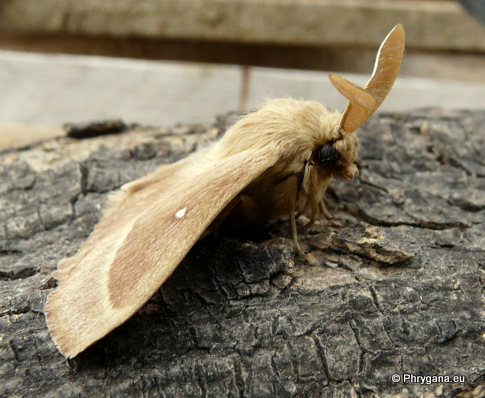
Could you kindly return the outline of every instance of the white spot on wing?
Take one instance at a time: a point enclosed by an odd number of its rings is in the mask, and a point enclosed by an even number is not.
[[[183,217],[185,215],[187,208],[186,207],[182,209],[181,209],[175,213],[175,218],[179,219]]]

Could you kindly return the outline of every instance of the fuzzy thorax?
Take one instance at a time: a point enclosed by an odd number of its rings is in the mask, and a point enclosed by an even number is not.
[[[356,173],[357,168],[353,165],[358,155],[359,143],[355,134],[339,131],[342,114],[338,111],[331,112],[319,102],[297,100],[289,98],[268,100],[260,109],[243,117],[231,127],[213,149],[212,154],[218,158],[230,156],[248,149],[264,149],[281,154],[281,158],[276,165],[287,172],[297,173],[302,171],[302,165],[311,158],[313,153],[321,146],[329,142],[333,142],[340,155],[339,163],[331,172],[336,176],[347,179],[352,178]]]

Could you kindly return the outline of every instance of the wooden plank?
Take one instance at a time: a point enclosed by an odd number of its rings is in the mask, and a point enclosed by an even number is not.
[[[0,6],[0,31],[5,33],[30,34],[48,33],[57,34],[78,34],[92,36],[104,36],[156,38],[270,44],[317,46],[354,46],[375,47],[394,24],[402,23],[406,28],[408,48],[468,51],[485,51],[485,29],[456,2],[429,0],[424,1],[316,0],[269,0],[262,2],[254,0],[145,0],[120,2],[116,0],[74,2],[70,0],[44,0],[40,6],[38,0],[12,0]]]
[[[14,145],[26,145],[34,142],[52,138],[64,136],[65,134],[61,126],[55,125],[32,124],[26,123],[0,123],[0,150]]]
[[[62,134],[61,125],[68,122],[76,123],[121,118],[128,124],[139,123],[160,126],[170,126],[182,121],[193,123],[211,123],[218,114],[239,109],[243,79],[243,69],[238,66],[160,62],[80,56],[34,54],[0,51],[0,147],[39,140]],[[290,97],[319,101],[331,109],[346,107],[346,100],[330,83],[327,72],[305,71],[253,67],[249,69],[249,82],[247,86],[247,109],[253,109],[261,104],[265,98]],[[437,106],[450,109],[457,108],[471,109],[482,108],[485,103],[485,80],[470,82],[456,82],[408,77],[403,73],[398,77],[395,86],[382,106],[380,111],[400,111],[411,108]],[[421,71],[437,77],[436,69],[429,69],[437,65],[454,65],[459,71],[464,68],[444,57],[436,64],[430,59],[419,64]],[[369,59],[363,74],[357,75],[342,74],[357,84],[365,84],[372,69],[374,59]],[[407,56],[404,63],[403,72],[409,69],[407,64],[417,62]],[[469,69],[466,76],[474,76]]]

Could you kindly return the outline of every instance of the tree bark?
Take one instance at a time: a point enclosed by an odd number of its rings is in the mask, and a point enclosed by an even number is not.
[[[334,217],[329,221],[321,219],[299,238],[303,247],[316,261],[311,266],[294,252],[285,220],[229,236],[210,237],[196,245],[155,297],[133,318],[69,362],[58,353],[48,333],[42,310],[48,293],[56,286],[50,275],[60,259],[74,254],[99,220],[107,194],[127,182],[151,172],[161,163],[174,161],[191,152],[201,142],[221,134],[228,122],[222,119],[210,128],[195,126],[159,129],[128,126],[122,133],[83,139],[59,138],[0,152],[0,396],[114,396],[119,397],[242,396],[246,397],[349,396],[481,396],[485,395],[484,290],[485,238],[485,111],[475,112],[427,109],[403,114],[375,115],[358,133],[361,142],[360,175],[355,181],[334,181],[326,195],[327,207]]]

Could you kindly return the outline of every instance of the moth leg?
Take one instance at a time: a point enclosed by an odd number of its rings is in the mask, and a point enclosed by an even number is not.
[[[297,250],[300,254],[304,254],[299,244],[298,237],[296,221],[295,216],[295,212],[293,211],[289,213],[289,217],[291,230],[291,236],[294,244]]]
[[[316,262],[313,256],[310,254],[304,252],[299,243],[298,238],[296,222],[295,217],[295,212],[293,211],[289,213],[289,217],[291,229],[291,234],[293,242],[296,248],[299,255],[311,265],[314,265]]]
[[[326,207],[324,199],[322,198],[319,203],[319,209],[322,214],[329,220],[331,220],[333,217]]]
[[[326,207],[325,203],[323,198],[318,201],[316,201],[312,202],[312,211],[310,220],[304,225],[297,227],[297,231],[302,231],[307,229],[311,227],[314,224],[320,213],[324,215],[326,219],[331,220],[333,217]],[[302,215],[302,213],[298,213],[297,215],[296,213],[296,219],[297,218]]]
[[[311,216],[309,221],[305,225],[298,227],[298,231],[306,230],[312,226],[315,222],[319,214],[319,196],[315,193],[315,188],[317,185],[317,174],[315,168],[311,162],[307,162],[308,167],[305,167],[305,171],[306,173],[304,177],[303,187],[306,192],[311,199]]]
[[[318,216],[319,212],[319,202],[317,198],[313,197],[311,205],[312,205],[311,212],[311,217],[309,221],[304,225],[297,228],[299,232],[300,231],[305,230],[311,227],[315,222]]]

